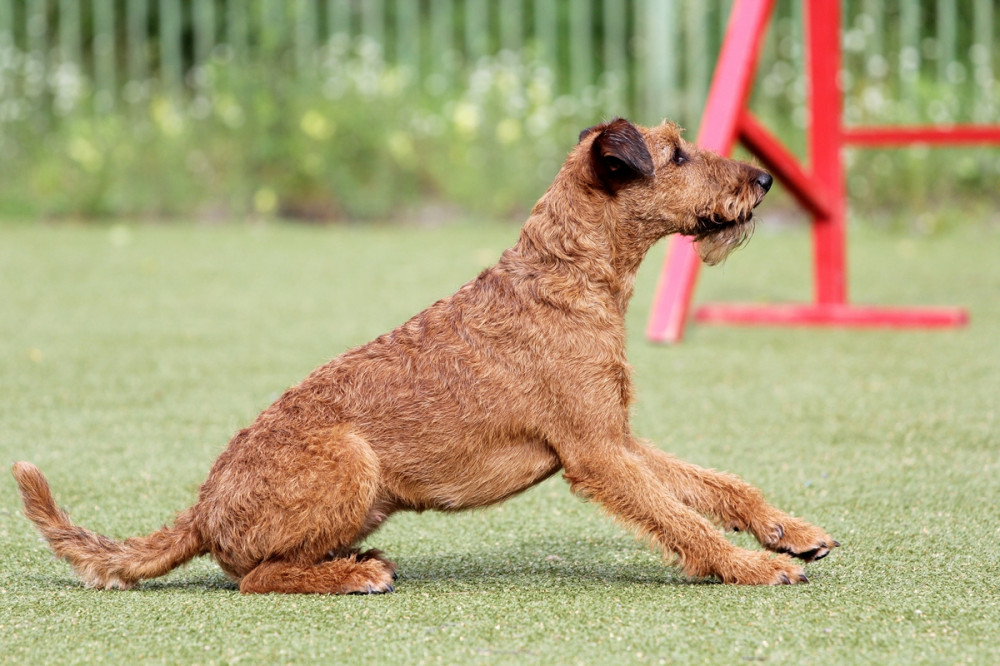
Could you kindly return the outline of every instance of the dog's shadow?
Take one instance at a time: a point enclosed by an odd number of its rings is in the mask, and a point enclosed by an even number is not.
[[[641,549],[622,549],[621,541],[613,540],[601,556],[577,552],[568,544],[549,545],[547,549],[489,547],[461,553],[421,554],[398,558],[400,585],[415,584],[424,587],[455,586],[512,588],[545,586],[587,588],[657,586],[698,582],[686,578],[655,554]]]
[[[621,540],[609,539],[607,544],[597,544],[592,537],[588,541],[588,552],[596,545],[602,546],[597,557],[592,552],[582,553],[570,543],[525,544],[511,543],[507,547],[490,546],[459,552],[419,553],[407,555],[404,548],[397,549],[395,560],[399,565],[397,591],[418,588],[425,591],[441,588],[509,589],[513,588],[570,587],[577,589],[642,588],[653,586],[717,584],[711,580],[694,580],[687,578],[652,552],[634,544],[632,548],[624,547]],[[168,591],[197,594],[219,591],[236,592],[239,586],[206,560],[204,565],[197,564],[162,579],[142,581],[135,589],[142,592]],[[79,581],[69,576],[49,577],[33,574],[38,588],[65,588],[80,587]]]
[[[46,590],[56,592],[63,592],[74,589],[87,593],[126,594],[166,590],[199,594],[217,590],[238,591],[239,586],[224,576],[221,571],[192,572],[179,569],[176,574],[164,579],[142,581],[130,590],[95,590],[86,588],[80,580],[70,575],[59,575],[49,576],[41,574],[34,574],[23,576],[23,580],[34,590]]]

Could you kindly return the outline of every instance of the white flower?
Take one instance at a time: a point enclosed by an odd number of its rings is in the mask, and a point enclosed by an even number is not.
[[[479,109],[474,105],[468,102],[463,101],[456,104],[452,118],[457,131],[463,136],[470,137],[476,133],[481,121],[481,115]]]
[[[322,141],[330,138],[333,134],[336,128],[335,124],[317,111],[313,110],[308,110],[302,117],[300,121],[300,129],[309,137],[315,140]]]
[[[496,135],[498,142],[502,145],[509,145],[515,143],[521,138],[522,134],[521,124],[515,118],[505,118],[498,123],[496,129]]]

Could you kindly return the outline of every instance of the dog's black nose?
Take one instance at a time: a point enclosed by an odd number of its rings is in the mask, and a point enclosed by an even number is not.
[[[773,179],[771,175],[766,172],[761,171],[756,179],[757,184],[761,186],[765,193],[769,191],[770,188],[773,183]]]

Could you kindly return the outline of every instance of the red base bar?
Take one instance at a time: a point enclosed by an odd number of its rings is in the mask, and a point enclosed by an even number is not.
[[[865,146],[897,146],[923,143],[933,145],[978,145],[984,143],[1000,143],[1000,125],[958,125],[950,126],[896,127],[867,127],[845,128],[841,137],[847,143]]]
[[[837,304],[742,305],[736,304],[706,304],[695,311],[695,320],[701,323],[748,325],[811,326],[893,328],[952,328],[965,326],[969,320],[968,312],[961,308],[938,307],[930,308],[894,308]]]

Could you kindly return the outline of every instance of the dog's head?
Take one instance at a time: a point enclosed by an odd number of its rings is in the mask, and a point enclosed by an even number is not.
[[[684,140],[678,127],[668,121],[654,128],[637,127],[622,118],[581,131],[577,155],[589,164],[591,186],[606,198],[606,205],[615,209],[610,217],[617,221],[616,239],[636,244],[643,251],[660,237],[677,232],[698,240],[698,253],[707,264],[719,263],[734,249],[746,242],[753,230],[753,209],[760,203],[772,184],[772,177],[762,169],[703,150]]]

